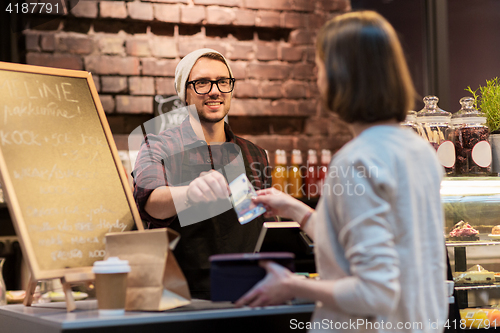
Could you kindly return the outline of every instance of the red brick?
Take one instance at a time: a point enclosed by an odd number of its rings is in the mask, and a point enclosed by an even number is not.
[[[181,58],[193,51],[204,47],[205,45],[204,40],[199,38],[180,38],[178,45],[179,49],[179,54]]]
[[[270,158],[268,162],[274,163],[274,154],[277,149],[284,149],[288,152],[296,148],[296,143],[299,136],[281,135],[261,135],[257,136],[243,135],[242,137],[252,142],[262,148],[267,150]]]
[[[124,46],[125,42],[124,38],[113,35],[108,35],[106,36],[100,36],[98,43],[100,51],[103,54],[120,55],[124,55],[125,54],[125,50]]]
[[[313,32],[308,30],[298,29],[300,30],[295,30],[290,33],[289,42],[294,45],[299,45],[314,44],[315,42],[316,36],[315,32]]]
[[[143,0],[146,1],[158,3],[172,3],[176,4],[178,3],[182,3],[186,4],[189,3],[189,0]]]
[[[229,123],[231,124],[231,128],[234,133],[239,136],[241,135],[248,134],[256,135],[269,134],[270,130],[273,125],[273,121],[265,118],[257,116],[229,116]],[[280,124],[285,123],[279,119]]]
[[[305,47],[306,61],[315,64],[316,52],[316,47],[314,46],[307,46],[309,47]]]
[[[307,116],[311,116],[318,115],[319,111],[318,107],[317,100],[314,100],[310,99],[312,100],[299,101],[297,106],[298,112],[298,114]]]
[[[113,96],[109,95],[100,95],[100,100],[103,108],[106,113],[109,114],[114,113],[115,109],[115,101]]]
[[[320,6],[322,10],[327,11],[351,11],[350,0],[334,0],[336,1],[328,0],[321,0],[320,2]]]
[[[229,65],[231,68],[234,77],[239,80],[243,80],[243,79],[247,78],[246,71],[247,67],[247,63],[242,61],[234,62],[236,61],[228,61]]]
[[[235,11],[235,19],[233,23],[234,25],[239,26],[251,26],[255,25],[256,15],[256,11],[252,10],[240,9],[234,9]]]
[[[278,59],[278,47],[277,43],[273,42],[275,43],[269,42],[271,43],[257,43],[257,50],[255,54],[256,54],[256,59],[265,61],[276,60]]]
[[[283,15],[284,20],[283,25],[283,27],[288,28],[302,28],[306,27],[307,20],[307,16],[302,13],[290,12],[285,12]]]
[[[281,100],[272,101],[270,106],[267,109],[263,110],[263,114],[273,116],[295,116],[300,115],[297,107],[298,105],[296,101],[292,101],[284,99],[279,99]]]
[[[132,39],[126,41],[126,50],[127,54],[131,56],[135,56],[144,57],[151,56],[150,45],[149,40],[147,39]]]
[[[156,94],[163,95],[177,95],[174,84],[174,79],[172,78],[155,78],[155,80]]]
[[[56,49],[58,51],[71,53],[78,54],[90,54],[93,50],[93,43],[91,39],[84,37],[62,37],[57,40],[57,44]]]
[[[331,122],[329,119],[325,119],[325,117],[311,117],[306,120],[305,126],[304,133],[308,135],[324,135],[324,136],[328,135],[329,131],[329,126],[331,126]]]
[[[240,80],[235,83],[234,96],[238,98],[251,98],[260,97],[259,88],[259,81],[254,81]]]
[[[153,9],[152,4],[134,1],[135,2],[128,2],[127,5],[128,13],[129,17],[136,20],[151,21],[152,21],[154,16],[153,13]]]
[[[248,77],[252,78],[261,79],[284,79],[288,77],[289,73],[289,67],[285,65],[278,64],[256,63],[249,63],[247,69]]]
[[[306,0],[294,0],[292,8],[294,10],[304,12],[311,12],[315,10],[316,6],[316,1]],[[335,2],[331,0],[329,0],[332,2]]]
[[[288,81],[283,84],[284,94],[285,98],[297,99],[302,98],[306,98],[308,95],[309,84],[304,82],[296,81]]]
[[[260,9],[283,10],[289,10],[292,8],[293,2],[292,0],[243,0],[244,3],[243,8]]]
[[[39,44],[40,39],[40,35],[36,33],[26,33],[25,36],[26,50],[29,51],[40,51],[40,42]]]
[[[54,34],[44,34],[42,35],[41,36],[41,44],[42,50],[47,51],[54,51],[55,49],[55,38]]]
[[[102,88],[102,92],[109,93],[126,93],[128,90],[127,78],[122,76],[102,76],[101,78]]]
[[[130,77],[129,80],[129,90],[131,95],[154,95],[155,93],[155,85],[154,78],[150,77]]]
[[[85,59],[85,69],[93,73],[98,74],[111,75],[115,74],[124,75],[139,75],[139,59],[131,57],[105,56],[86,56]]]
[[[259,27],[279,27],[281,22],[280,16],[280,12],[275,11],[259,10],[256,16],[255,25]],[[272,2],[270,1],[268,0],[268,2]]]
[[[105,18],[111,18],[122,19],[127,18],[128,14],[127,15],[127,10],[126,3],[123,1],[101,1],[100,4],[100,17]]]
[[[301,150],[305,154],[308,149],[315,149],[319,153],[323,149],[327,149],[331,150],[333,154],[346,142],[344,141],[339,141],[339,138],[333,138],[322,136],[316,135],[318,136],[312,136],[300,135],[293,149],[297,149]],[[331,142],[335,140],[337,142]]]
[[[245,99],[239,99],[233,98],[229,115],[236,116],[253,116],[262,115],[264,110],[268,109],[271,104],[269,100]]]
[[[177,48],[177,44],[174,38],[170,37],[156,37],[153,41],[152,52],[153,56],[161,58],[176,58],[179,54]]]
[[[116,110],[118,113],[122,113],[139,114],[144,113],[153,114],[153,96],[127,96],[117,95],[116,98]]]
[[[131,134],[130,136],[126,134],[117,134],[113,133],[113,138],[115,142],[118,151],[123,150],[129,150],[129,139],[135,142],[136,138],[137,140],[137,146],[135,147],[140,148],[141,143],[144,139],[144,137],[139,135]],[[131,144],[130,149],[130,150],[134,150],[134,149]],[[115,118],[117,117],[112,117]]]
[[[77,5],[73,7],[72,8],[70,13],[77,17],[88,18],[96,18],[98,13],[97,2],[92,0],[87,0],[85,1],[78,1]],[[76,0],[71,0],[73,4]]]
[[[154,16],[156,20],[162,22],[175,23],[179,23],[180,21],[180,7],[177,5],[158,4],[154,4],[153,7],[154,12]]]
[[[253,55],[253,51],[254,43],[252,42],[236,42],[230,44],[230,50],[227,54],[227,58],[233,60],[248,60],[252,59]]]
[[[142,69],[142,75],[149,76],[169,76],[174,77],[175,73],[175,69],[178,63],[178,60],[168,60],[164,59],[160,60],[153,58],[141,59]]]
[[[235,13],[233,9],[213,6],[209,6],[206,10],[206,23],[216,25],[230,25],[234,21],[235,17]]]
[[[282,46],[281,49],[281,60],[291,62],[296,62],[302,60],[304,52],[304,51],[302,47],[298,47]]]
[[[309,80],[315,79],[315,66],[311,64],[297,64],[295,65],[294,65],[291,71],[291,78],[300,80],[305,79],[311,79]]]
[[[200,6],[197,6],[193,7],[181,7],[181,23],[188,24],[202,24],[206,17],[205,12],[205,7]]]
[[[306,18],[307,23],[306,27],[310,30],[318,31],[328,20],[331,16],[327,14],[329,13],[322,12],[321,13],[309,14],[308,14]]]
[[[34,65],[59,68],[68,69],[83,70],[83,65],[82,59],[80,56],[67,54],[57,54],[39,53],[35,53],[29,52],[26,56],[26,60],[27,64]]]
[[[205,42],[204,47],[208,48],[213,49],[219,52],[225,56],[226,56],[228,52],[227,53],[226,43],[219,39],[219,40],[211,38],[207,38]]]
[[[263,82],[260,86],[261,90],[260,95],[260,97],[264,98],[277,99],[282,98],[283,94],[282,89],[283,85],[282,82],[270,81],[266,81],[268,82]]]
[[[194,0],[194,4],[197,5],[217,5],[231,7],[240,7],[241,5],[241,0]]]
[[[319,97],[320,93],[318,88],[317,83],[318,82],[314,81],[309,83],[309,91],[310,95],[307,97],[311,98],[315,98],[319,99]]]
[[[96,89],[99,93],[101,91],[100,80],[100,76],[96,75],[92,75],[92,79],[96,88]]]

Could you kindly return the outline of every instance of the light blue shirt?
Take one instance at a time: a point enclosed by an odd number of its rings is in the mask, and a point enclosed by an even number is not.
[[[344,313],[335,312],[318,303],[313,317],[319,328],[342,332],[351,331],[372,332],[441,332],[447,319],[448,309],[446,285],[446,267],[443,212],[440,195],[440,187],[443,171],[431,146],[411,130],[397,126],[383,125],[368,128],[341,149],[332,159],[320,202],[313,217],[315,221],[315,246],[317,267],[321,279],[337,280],[331,293]]]

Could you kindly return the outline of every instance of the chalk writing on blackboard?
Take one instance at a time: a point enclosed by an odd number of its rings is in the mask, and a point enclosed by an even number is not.
[[[108,126],[89,73],[0,63],[0,167],[10,210],[35,279],[59,277],[63,270],[90,267],[95,260],[101,260],[105,255],[104,235],[109,232],[119,232],[129,230],[140,221]]]

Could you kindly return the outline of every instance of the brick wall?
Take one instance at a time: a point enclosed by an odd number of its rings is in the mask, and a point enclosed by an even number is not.
[[[318,100],[314,59],[315,50],[314,46],[316,30],[331,16],[351,9],[349,0],[147,0],[119,1],[69,0],[70,9],[68,14],[25,31],[28,64],[91,71],[114,136],[125,135],[153,116],[153,95],[158,94],[175,94],[173,80],[176,63],[185,55],[198,48],[207,47],[218,50],[229,59],[237,81],[229,121],[236,134],[246,137],[269,151],[272,160],[274,149],[301,149],[305,153],[308,148],[337,150],[350,138],[350,134],[339,120],[324,110]]]

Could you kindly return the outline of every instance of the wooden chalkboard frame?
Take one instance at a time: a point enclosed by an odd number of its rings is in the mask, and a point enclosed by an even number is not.
[[[29,238],[28,232],[19,203],[18,199],[15,194],[14,188],[8,170],[1,147],[0,148],[0,174],[4,188],[4,194],[16,232],[19,238],[24,257],[27,263],[31,273],[31,284],[28,288],[27,297],[31,297],[29,289],[34,289],[33,283],[39,280],[58,278],[68,282],[91,280],[92,274],[91,267],[78,267],[48,270],[44,270],[38,269],[38,265],[35,265],[36,259],[33,246],[27,239]],[[0,70],[65,77],[72,78],[82,78],[87,80],[91,95],[110,150],[115,164],[132,217],[137,228],[140,231],[144,230],[142,222],[132,194],[110,129],[93,80],[90,72],[43,67],[0,62]]]

